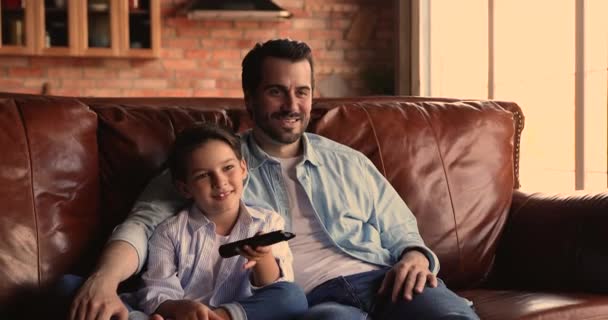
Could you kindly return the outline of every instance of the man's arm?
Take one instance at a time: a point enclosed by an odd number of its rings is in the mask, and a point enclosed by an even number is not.
[[[366,157],[363,165],[368,167],[363,171],[369,173],[368,178],[374,205],[372,212],[379,231],[383,247],[389,250],[395,262],[391,269],[387,272],[378,292],[386,294],[390,290],[393,303],[399,298],[407,300],[413,299],[414,293],[421,293],[427,283],[432,287],[437,287],[436,273],[439,269],[439,262],[436,256],[424,243],[418,229],[416,218],[396,191]]]
[[[138,261],[136,272],[141,271],[147,256],[148,250],[148,241],[157,225],[185,207],[189,203],[174,187],[169,171],[166,170],[152,180],[144,190],[134,205],[127,219],[115,228],[109,240],[110,242],[120,240],[127,242],[133,246],[137,253]]]
[[[439,261],[437,257],[425,244],[419,232],[416,218],[404,201],[388,181],[376,168],[370,160],[362,156],[362,172],[365,172],[368,186],[373,205],[372,212],[372,219],[375,223],[381,238],[382,247],[390,251],[394,263],[401,261],[406,252],[413,251],[422,253],[426,257],[429,264],[428,268],[435,276],[439,270]]]
[[[148,240],[156,226],[184,206],[185,202],[173,186],[169,172],[165,171],[151,181],[141,195],[125,222],[115,228],[103,252],[94,272],[85,282],[76,295],[70,309],[70,320],[93,319],[109,320],[112,315],[118,316],[119,320],[126,319],[126,310],[116,292],[119,283],[125,280],[135,273],[140,271],[146,259]]]
[[[126,320],[128,314],[127,310],[121,300],[117,296],[116,291],[119,283],[130,277],[137,270],[138,259],[136,250],[128,243],[121,241],[113,241],[107,245],[103,252],[96,269],[80,288],[71,306],[69,313],[70,319],[109,319],[114,315],[120,320]]]

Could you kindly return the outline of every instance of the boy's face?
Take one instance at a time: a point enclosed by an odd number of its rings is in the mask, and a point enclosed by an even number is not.
[[[177,181],[177,187],[187,198],[192,198],[200,210],[209,217],[227,214],[229,215],[238,213],[239,205],[243,190],[243,181],[247,173],[245,160],[238,160],[234,152],[228,144],[219,140],[210,140],[193,151],[187,160],[185,181]]]
[[[272,57],[266,57],[262,66],[262,79],[255,93],[247,99],[247,106],[254,121],[254,129],[261,138],[280,144],[291,144],[299,141],[309,122],[312,103],[311,67],[307,60],[293,62],[287,59]]]

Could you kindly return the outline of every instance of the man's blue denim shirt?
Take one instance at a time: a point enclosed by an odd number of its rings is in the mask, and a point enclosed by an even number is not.
[[[438,258],[424,243],[419,233],[416,219],[399,195],[368,158],[361,153],[331,140],[311,133],[305,133],[302,138],[303,146],[303,161],[296,166],[297,179],[306,192],[323,227],[338,248],[349,255],[373,264],[390,266],[397,262],[404,250],[416,249],[424,253],[430,262],[430,270],[437,275],[439,268]],[[151,182],[141,195],[128,218],[114,230],[110,240],[123,240],[133,245],[139,256],[139,271],[143,265],[147,252],[147,241],[156,225],[188,204],[174,189],[169,172],[165,171]],[[291,230],[291,217],[288,211],[289,205],[279,162],[273,159],[255,143],[252,132],[248,131],[242,135],[242,149],[249,171],[242,200],[249,206],[264,208],[278,212],[285,220],[286,230]]]

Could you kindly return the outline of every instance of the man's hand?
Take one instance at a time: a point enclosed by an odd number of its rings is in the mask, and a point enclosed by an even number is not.
[[[69,312],[69,319],[74,320],[93,320],[97,319],[104,320],[108,320],[113,316],[120,320],[128,320],[128,312],[122,301],[119,298],[116,292],[119,281],[114,281],[108,277],[105,277],[101,274],[94,273],[88,278],[79,290],[72,303]]]
[[[412,301],[414,293],[422,293],[427,282],[432,287],[437,287],[437,278],[429,269],[429,262],[426,256],[422,253],[416,250],[411,250],[404,254],[400,260],[387,272],[379,290],[378,293],[386,294],[392,284],[392,291],[391,300],[395,303],[400,296],[407,301]]]

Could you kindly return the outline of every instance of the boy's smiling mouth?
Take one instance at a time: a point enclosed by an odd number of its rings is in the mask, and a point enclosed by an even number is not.
[[[229,190],[231,191],[224,191],[217,193],[212,194],[212,198],[218,200],[223,200],[227,198],[228,196],[234,192],[234,190]]]

